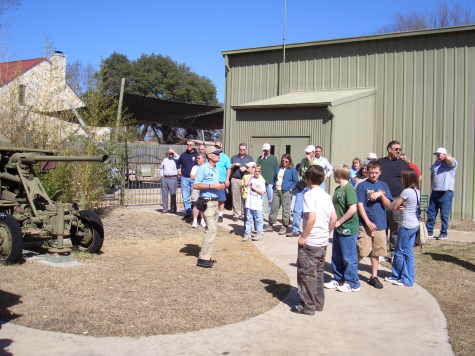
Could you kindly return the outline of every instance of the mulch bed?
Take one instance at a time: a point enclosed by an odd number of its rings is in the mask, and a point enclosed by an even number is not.
[[[250,243],[242,243],[238,237],[220,230],[216,248],[217,266],[212,269],[200,269],[195,266],[203,232],[193,230],[177,216],[164,214],[144,209],[116,209],[104,215],[106,237],[102,255],[77,254],[83,265],[71,268],[56,268],[29,261],[21,265],[0,266],[0,273],[2,280],[0,292],[0,319],[35,328],[79,334],[99,336],[142,336],[183,332],[215,327],[248,319],[271,309],[289,292],[287,275],[266,258]]]

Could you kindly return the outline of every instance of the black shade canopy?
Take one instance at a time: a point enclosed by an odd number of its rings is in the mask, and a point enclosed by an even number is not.
[[[222,129],[224,112],[222,108],[218,106],[182,103],[155,98],[129,94],[124,94],[124,103],[129,113],[133,114],[135,119],[138,124],[162,124],[174,127],[188,128],[193,129]]]

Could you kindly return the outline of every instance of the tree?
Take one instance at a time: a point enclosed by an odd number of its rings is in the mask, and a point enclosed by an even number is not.
[[[118,96],[120,87],[120,81],[123,76],[127,79],[126,93],[177,101],[178,102],[213,105],[217,105],[216,89],[210,80],[191,71],[189,67],[184,64],[178,63],[169,57],[156,54],[144,55],[132,62],[124,54],[114,53],[102,62],[98,74],[99,88],[103,93]],[[159,142],[175,142],[182,136],[181,131],[166,125],[153,124],[140,127],[138,131],[139,137],[143,139],[148,134],[153,133]],[[196,136],[196,131],[188,130],[183,136]]]
[[[394,17],[394,22],[379,29],[378,33],[397,32],[410,31],[431,28],[437,28],[470,24],[475,23],[475,14],[471,9],[462,7],[458,2],[452,2],[442,1],[431,12],[415,12],[403,14],[397,13]]]

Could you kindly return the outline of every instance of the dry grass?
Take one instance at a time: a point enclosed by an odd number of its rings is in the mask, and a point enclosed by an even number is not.
[[[9,311],[18,315],[14,322],[19,324],[41,329],[99,336],[135,336],[178,333],[219,326],[247,319],[267,311],[278,303],[278,299],[268,291],[268,280],[274,280],[278,284],[287,286],[288,280],[285,274],[258,252],[251,243],[242,243],[227,232],[221,230],[216,249],[217,266],[212,269],[200,269],[195,266],[202,234],[191,229],[178,217],[140,210],[119,209],[111,212],[105,218],[107,237],[103,250],[104,254],[96,256],[85,254],[77,255],[84,262],[81,266],[67,269],[50,267],[33,262],[10,266],[1,266],[2,291],[21,296],[21,303],[9,307]],[[285,296],[288,290],[282,287],[279,298]]]
[[[437,242],[426,245],[423,252],[418,252],[416,256],[416,281],[435,296],[447,318],[450,340],[456,355],[461,356],[475,355],[475,304],[474,300],[475,290],[475,243],[441,243]]]

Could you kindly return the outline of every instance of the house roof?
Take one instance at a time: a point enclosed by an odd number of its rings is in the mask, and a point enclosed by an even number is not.
[[[233,105],[233,108],[237,110],[243,110],[275,108],[310,107],[317,107],[336,106],[371,95],[375,93],[375,89],[372,88],[368,89],[354,89],[326,90],[306,92],[304,91],[290,93],[261,100],[250,102],[238,105]]]
[[[433,29],[429,29],[410,31],[391,33],[355,37],[351,37],[316,41],[286,44],[286,49],[305,47],[309,47],[330,45],[346,43],[380,40],[395,38],[402,38],[432,35],[457,32],[457,33],[469,31],[475,31],[475,25],[465,25],[463,26],[457,26]],[[223,56],[259,52],[282,50],[283,46],[282,44],[278,45],[250,48],[223,51],[221,52]]]
[[[14,61],[10,62],[6,62],[0,63],[0,86],[7,84],[14,79],[40,63],[48,60],[45,58],[33,58],[33,59]]]

